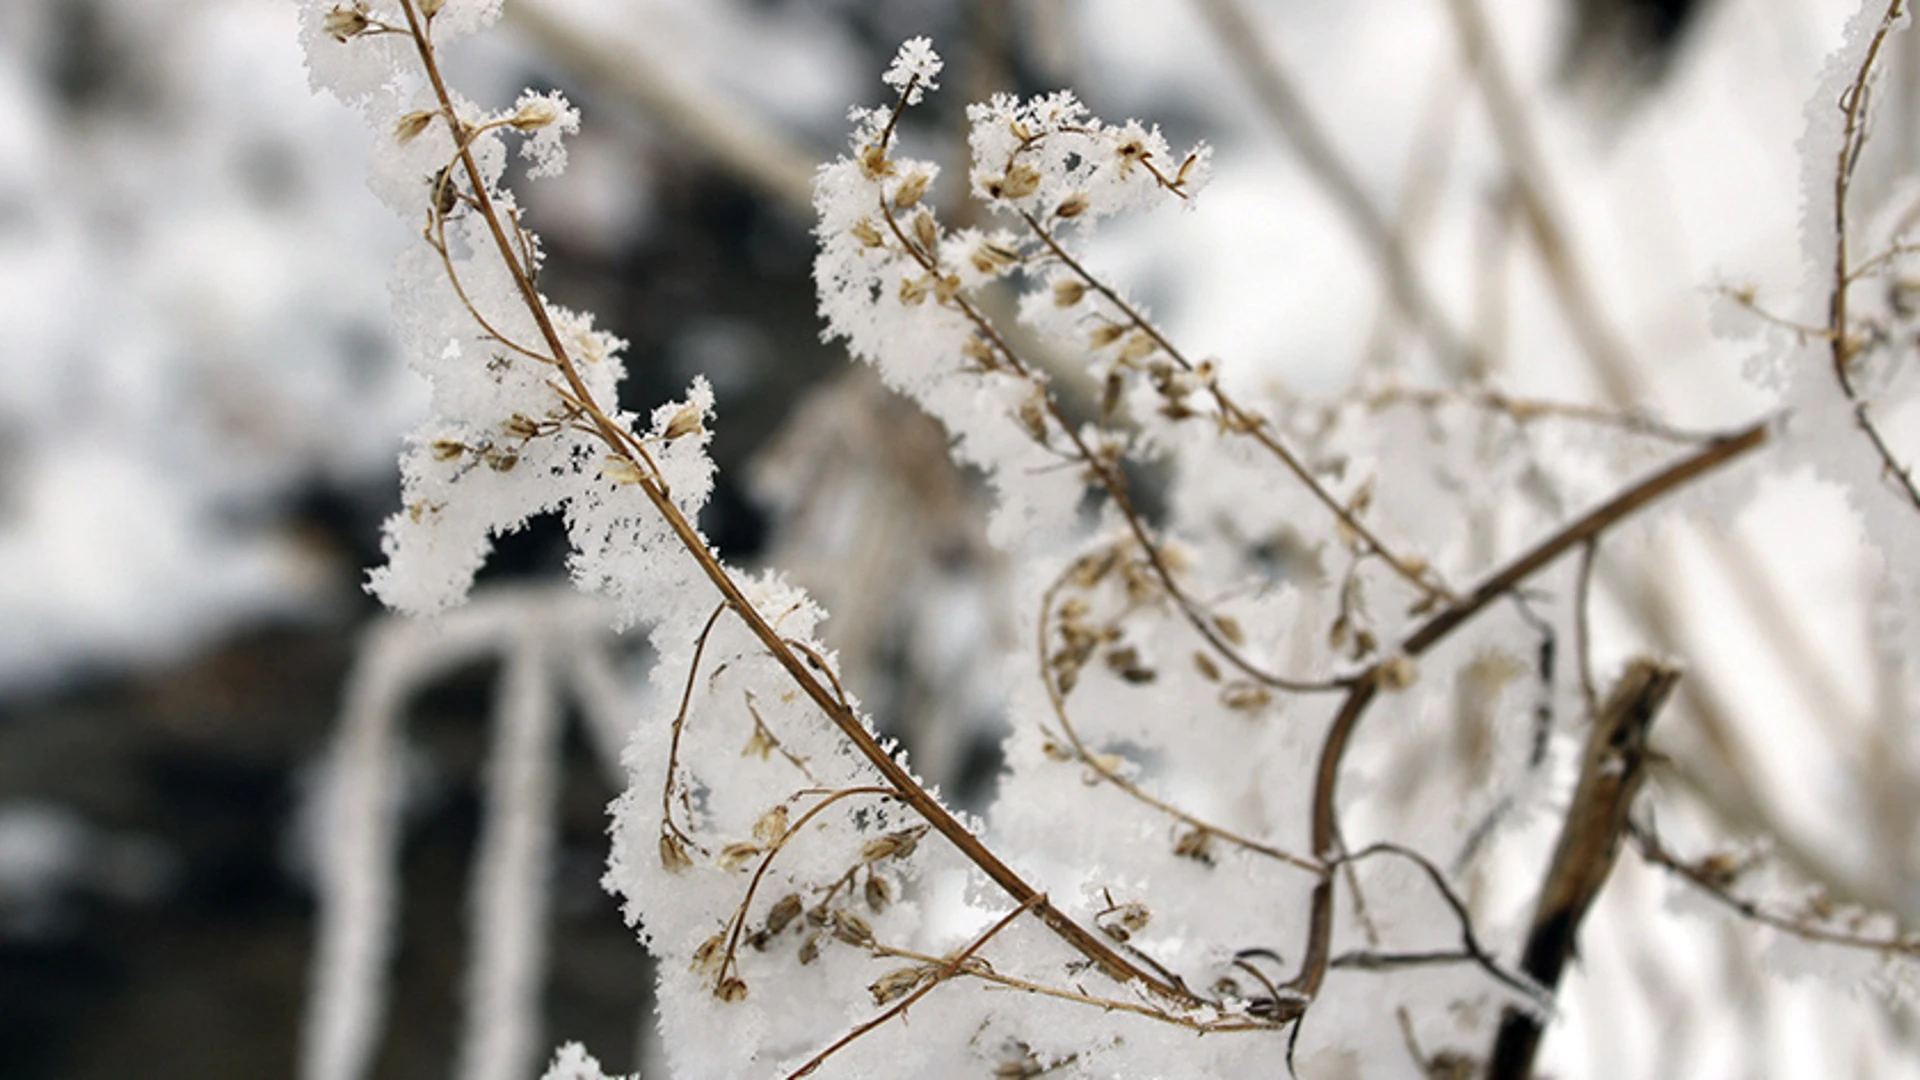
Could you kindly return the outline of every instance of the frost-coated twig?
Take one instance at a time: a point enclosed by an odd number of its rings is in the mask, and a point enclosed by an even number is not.
[[[1855,275],[1849,264],[1849,196],[1854,173],[1867,139],[1871,84],[1883,47],[1905,13],[1905,0],[1890,0],[1869,42],[1866,52],[1839,105],[1844,117],[1841,142],[1834,165],[1833,188],[1834,267],[1829,297],[1827,330],[1833,374],[1852,409],[1854,422],[1879,458],[1884,477],[1889,478],[1911,507],[1920,512],[1920,488],[1915,482],[1912,466],[1898,460],[1878,423],[1873,419],[1869,402],[1859,391],[1854,380],[1853,363],[1863,349],[1849,324],[1849,291]]]
[[[463,1080],[514,1080],[529,1074],[542,1053],[538,1023],[546,950],[548,900],[556,826],[556,804],[560,775],[560,709],[550,660],[540,637],[530,633],[513,644],[505,659],[485,777],[485,817],[476,855],[470,895],[472,925],[466,1022],[459,1060]]]
[[[1311,827],[1312,856],[1330,862],[1341,854],[1337,788],[1342,764],[1359,724],[1374,700],[1397,679],[1394,662],[1405,665],[1427,652],[1478,615],[1481,610],[1575,548],[1587,543],[1659,498],[1765,444],[1767,425],[1757,424],[1714,441],[1642,481],[1632,485],[1506,564],[1458,601],[1428,619],[1400,643],[1400,655],[1381,661],[1362,674],[1353,684],[1324,737],[1315,775]],[[1333,881],[1329,878],[1315,886],[1301,971],[1288,987],[1310,998],[1318,992],[1328,967],[1333,926]]]
[[[403,640],[413,629],[388,622],[366,638],[346,687],[343,715],[326,774],[316,873],[319,894],[317,939],[301,1066],[303,1080],[353,1080],[365,1074],[380,1032],[386,997],[386,968],[392,948],[398,854],[399,772],[397,726],[402,696],[410,688]]]
[[[440,115],[454,131],[458,165],[468,179],[474,212],[480,216],[523,304],[556,365],[563,399],[582,413],[582,422],[600,439],[612,456],[630,465],[629,476],[700,569],[781,668],[911,808],[1020,905],[1031,905],[1045,924],[1108,975],[1122,983],[1137,980],[1171,1002],[1186,1005],[1199,1004],[1191,993],[1170,985],[1126,959],[1042,897],[1040,892],[994,853],[893,758],[848,706],[836,697],[753,604],[670,495],[636,438],[609,416],[581,376],[508,231],[504,214],[497,207],[482,169],[471,149],[461,144],[462,128],[452,93],[446,84],[427,25],[414,0],[400,0],[418,59],[440,106]]]

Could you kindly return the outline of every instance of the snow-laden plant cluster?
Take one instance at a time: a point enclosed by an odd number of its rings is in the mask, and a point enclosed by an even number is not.
[[[445,85],[438,49],[498,16],[499,0],[318,0],[303,11],[314,79],[362,109],[380,136],[373,186],[422,236],[395,268],[395,311],[408,360],[432,383],[433,414],[404,457],[405,495],[372,588],[398,610],[431,614],[463,599],[494,538],[542,512],[565,516],[575,579],[652,635],[654,712],[631,723],[605,881],[660,964],[660,1025],[675,1076],[1113,1076],[1392,1075],[1463,1069],[1491,1057],[1497,1075],[1524,1075],[1579,924],[1625,844],[1778,933],[1807,935],[1897,964],[1912,939],[1834,904],[1780,913],[1737,897],[1743,867],[1675,856],[1632,810],[1648,760],[1647,734],[1679,673],[1644,659],[1615,681],[1588,666],[1588,600],[1597,552],[1676,490],[1766,453],[1786,468],[1804,445],[1790,395],[1787,425],[1690,434],[1635,415],[1512,397],[1487,386],[1378,386],[1327,402],[1244,400],[1221,381],[1218,361],[1190,356],[1084,254],[1098,221],[1198,198],[1208,176],[1208,151],[1176,152],[1152,126],[1100,121],[1068,92],[971,106],[967,188],[989,224],[947,227],[938,167],[903,153],[900,136],[943,66],[925,39],[908,41],[884,76],[892,101],[853,113],[849,151],[817,175],[817,279],[827,332],[947,427],[956,459],[983,471],[997,498],[990,535],[1018,567],[1020,645],[1005,657],[1006,771],[988,821],[952,811],[875,732],[817,629],[825,614],[782,577],[729,566],[695,524],[711,486],[712,393],[703,380],[642,418],[615,406],[622,345],[540,293],[541,249],[502,182],[516,141],[534,176],[558,170],[579,115],[557,95],[527,95],[495,112]],[[1845,306],[1855,280],[1905,265],[1904,217],[1865,261],[1840,256],[1828,335],[1839,389],[1858,406],[1843,433],[1896,460],[1865,398],[1912,382],[1855,368],[1889,333]],[[1836,65],[1849,89],[1840,173],[1851,174],[1873,63],[1901,6],[1875,6]],[[1501,856],[1527,836],[1555,850],[1547,872]],[[599,1076],[591,1057],[570,1046],[548,1075]]]

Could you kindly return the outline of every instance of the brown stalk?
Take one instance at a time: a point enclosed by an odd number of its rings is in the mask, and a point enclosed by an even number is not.
[[[1869,413],[1869,402],[1861,396],[1854,384],[1851,367],[1859,352],[1859,344],[1849,332],[1848,294],[1855,274],[1849,269],[1848,218],[1847,204],[1854,172],[1866,142],[1870,81],[1882,48],[1904,10],[1905,0],[1890,0],[1862,61],[1840,104],[1844,114],[1842,144],[1835,163],[1833,222],[1835,232],[1834,279],[1829,298],[1828,338],[1833,372],[1838,385],[1853,408],[1854,421],[1881,460],[1884,475],[1894,478],[1910,506],[1920,511],[1920,487],[1916,487],[1911,466],[1900,463]]]
[[[1455,603],[1428,619],[1399,645],[1406,658],[1416,658],[1434,647],[1491,603],[1567,553],[1593,539],[1653,501],[1763,445],[1768,431],[1764,422],[1714,440],[1665,469],[1629,487],[1512,560]],[[1337,787],[1341,764],[1362,717],[1382,688],[1384,660],[1357,677],[1328,729],[1317,766],[1312,807],[1312,844],[1314,858],[1329,862],[1339,857]],[[1333,914],[1333,881],[1330,877],[1317,884],[1312,895],[1307,941],[1301,973],[1287,985],[1310,999],[1318,992],[1328,966]]]
[[[1594,718],[1573,797],[1540,894],[1522,960],[1523,971],[1551,993],[1575,951],[1579,928],[1611,873],[1628,830],[1631,806],[1644,780],[1650,727],[1680,677],[1675,669],[1644,657],[1632,661]],[[1528,1080],[1545,1025],[1541,1013],[1510,1008],[1505,1012],[1489,1062],[1488,1080]]]
[[[893,758],[853,712],[814,677],[803,660],[757,610],[660,483],[657,470],[641,473],[638,486],[709,580],[781,667],[910,807],[1022,907],[1031,907],[1049,928],[1111,978],[1123,983],[1136,981],[1161,998],[1187,1006],[1202,1004],[1189,992],[1165,982],[1128,960],[1057,908],[973,834]],[[529,274],[520,263],[469,148],[462,147],[458,158],[471,183],[475,208],[486,223],[524,303],[552,353],[569,397],[612,453],[639,468],[641,457],[633,450],[634,438],[607,417],[581,378]],[[452,100],[415,0],[400,0],[419,57],[449,125],[459,133]]]

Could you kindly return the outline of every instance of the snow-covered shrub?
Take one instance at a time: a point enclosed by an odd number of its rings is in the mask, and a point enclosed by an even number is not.
[[[1674,854],[1636,800],[1651,766],[1650,730],[1682,677],[1674,661],[1637,657],[1616,675],[1592,670],[1590,612],[1602,555],[1647,542],[1642,523],[1722,470],[1815,463],[1845,483],[1888,564],[1890,642],[1908,631],[1912,570],[1901,561],[1920,503],[1882,420],[1904,402],[1906,203],[1868,235],[1846,219],[1876,60],[1902,5],[1869,4],[1814,108],[1808,167],[1834,194],[1807,225],[1819,311],[1773,354],[1785,411],[1727,431],[1691,433],[1638,414],[1503,393],[1419,303],[1438,384],[1374,383],[1325,401],[1230,390],[1215,360],[1191,356],[1087,254],[1099,222],[1202,197],[1210,152],[1174,150],[1153,126],[1100,121],[1068,91],[972,105],[966,184],[984,224],[947,227],[938,166],[903,153],[900,136],[943,69],[928,40],[908,40],[883,78],[892,101],[853,113],[848,151],[817,174],[817,280],[827,332],[947,427],[956,459],[983,472],[997,499],[988,533],[1017,569],[1019,645],[1005,656],[1006,770],[986,821],[955,811],[880,737],[817,630],[825,614],[781,575],[730,566],[696,524],[712,485],[713,393],[704,379],[643,417],[616,408],[622,344],[540,293],[541,248],[502,181],[516,143],[534,176],[558,170],[579,115],[559,96],[530,94],[492,111],[445,84],[439,49],[497,17],[499,0],[320,0],[303,8],[315,80],[362,109],[379,135],[373,187],[422,234],[395,269],[396,316],[407,358],[432,383],[433,413],[404,457],[405,494],[371,587],[397,610],[429,615],[462,601],[494,538],[542,512],[565,517],[575,580],[652,638],[654,710],[628,730],[606,882],[657,959],[663,1041],[676,1076],[1187,1076],[1455,1074],[1485,1060],[1495,1075],[1525,1075],[1582,921],[1626,847],[1767,929],[1872,957],[1877,977],[1903,978],[1915,945],[1894,922],[1816,897],[1799,906],[1750,898],[1745,859]],[[1862,280],[1889,282],[1886,312],[1847,302]],[[480,1076],[524,1067],[524,1044],[467,1067]],[[597,1063],[570,1046],[548,1075],[597,1076]],[[533,666],[504,695],[530,703]],[[1057,389],[1069,374],[1096,389],[1081,397]],[[1524,134],[1505,130],[1522,179]],[[1585,311],[1573,278],[1562,302]]]

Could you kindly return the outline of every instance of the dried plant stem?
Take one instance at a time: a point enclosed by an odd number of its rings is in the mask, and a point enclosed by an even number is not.
[[[1520,555],[1449,607],[1433,615],[1401,643],[1400,648],[1407,658],[1418,658],[1476,616],[1482,609],[1573,549],[1588,542],[1653,501],[1765,444],[1767,426],[1757,424],[1714,440],[1665,469],[1629,487]],[[1341,765],[1362,717],[1382,689],[1385,660],[1368,669],[1353,682],[1324,739],[1316,771],[1311,809],[1311,840],[1314,857],[1327,862],[1340,856],[1337,787]],[[1333,921],[1333,881],[1329,877],[1315,886],[1301,971],[1287,986],[1309,998],[1317,993],[1327,969]]]
[[[1833,187],[1834,277],[1829,296],[1827,335],[1835,380],[1852,408],[1855,423],[1882,462],[1883,475],[1892,479],[1910,507],[1920,512],[1920,488],[1915,485],[1912,466],[1899,461],[1870,413],[1870,402],[1861,395],[1853,379],[1852,364],[1862,349],[1849,328],[1849,290],[1855,275],[1849,266],[1848,203],[1853,175],[1868,135],[1866,123],[1869,111],[1870,83],[1885,42],[1905,12],[1905,0],[1890,0],[1868,45],[1868,49],[1841,102],[1844,118],[1841,146],[1835,163]]]
[[[1479,0],[1447,0],[1466,64],[1480,88],[1494,135],[1509,166],[1512,191],[1552,291],[1574,337],[1589,359],[1609,398],[1622,405],[1639,400],[1638,375],[1631,351],[1605,316],[1548,191],[1549,174],[1525,105],[1497,48]]]
[[[1053,712],[1072,748],[1076,759],[1102,779],[1138,801],[1188,826],[1247,850],[1317,875],[1324,875],[1326,868],[1322,865],[1202,819],[1148,792],[1114,769],[1088,748],[1072,723],[1060,683],[1047,662],[1047,647],[1056,599],[1071,577],[1074,567],[1070,565],[1043,593],[1036,635],[1038,665]]]
[[[870,1031],[901,1014],[944,982],[965,970],[971,958],[989,941],[1032,907],[1033,903],[1044,899],[1043,895],[1008,912],[962,949],[948,957],[937,960],[926,958],[920,961],[935,970],[928,972],[918,986],[899,1001],[876,1016],[858,1025],[818,1053],[806,1063],[788,1075],[788,1080],[794,1080],[809,1075],[834,1054]]]
[[[1010,371],[1027,382],[1042,401],[1047,415],[1070,443],[1074,457],[1104,489],[1127,524],[1160,581],[1188,621],[1227,662],[1248,676],[1271,687],[1297,693],[1326,692],[1343,688],[1345,680],[1306,680],[1275,674],[1254,663],[1226,639],[1204,606],[1181,587],[1158,544],[1127,494],[1127,482],[1118,465],[1096,452],[1085,440],[1048,389],[1046,381],[1016,352],[995,324],[964,296],[956,295],[949,301],[974,327]],[[901,227],[891,207],[882,201],[878,209],[896,240],[910,257],[930,274],[941,272],[937,254],[923,249]]]
[[[827,688],[749,600],[660,482],[658,470],[648,467],[639,473],[639,487],[702,571],[774,659],[907,804],[1019,905],[1030,906],[1048,927],[1110,977],[1123,983],[1135,981],[1167,1000],[1187,1005],[1201,1004],[1194,995],[1143,970],[1058,909],[969,830],[888,753],[848,707]],[[580,376],[526,267],[521,264],[471,151],[462,146],[457,157],[472,186],[475,211],[484,219],[528,312],[534,320],[564,382],[564,398],[580,409],[585,423],[616,456],[641,469],[646,459],[633,434],[624,431],[603,411]],[[421,62],[448,123],[457,130],[452,97],[445,83],[430,36],[414,0],[400,0]]]
[[[1815,924],[1807,917],[1795,917],[1770,910],[1750,900],[1734,895],[1729,888],[1731,882],[1716,874],[1701,862],[1690,862],[1669,851],[1651,828],[1636,824],[1630,830],[1636,849],[1644,860],[1669,872],[1745,919],[1812,942],[1890,954],[1920,957],[1920,934],[1896,933],[1885,936],[1869,936],[1832,929]]]
[[[1537,904],[1521,965],[1527,974],[1552,992],[1574,952],[1579,928],[1611,873],[1627,831],[1632,803],[1644,780],[1650,727],[1680,678],[1677,670],[1647,659],[1634,660],[1594,717],[1576,786]],[[1488,1073],[1489,1080],[1527,1080],[1545,1027],[1540,1013],[1509,1008],[1505,1014],[1493,1048]]]
[[[1359,519],[1358,515],[1332,495],[1306,465],[1276,436],[1265,418],[1245,410],[1219,386],[1217,378],[1206,378],[1206,388],[1219,409],[1225,430],[1246,435],[1269,452],[1350,532],[1364,545],[1365,551],[1381,558],[1427,600],[1437,602],[1453,599],[1428,562],[1398,555]],[[1098,293],[1185,372],[1195,372],[1196,366],[1128,301],[1074,258],[1043,224],[1029,212],[1021,211],[1023,221],[1050,254],[1068,268],[1084,285]]]

